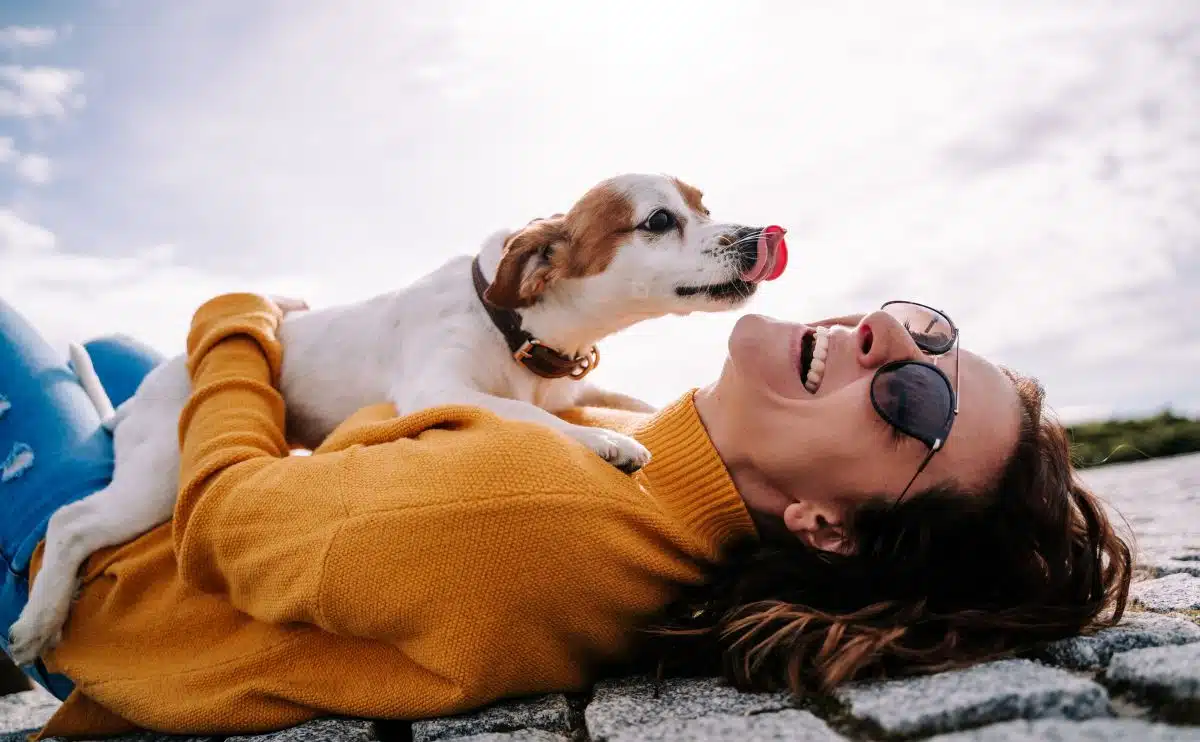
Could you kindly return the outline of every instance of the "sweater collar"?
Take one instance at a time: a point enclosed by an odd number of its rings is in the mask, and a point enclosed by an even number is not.
[[[706,430],[695,406],[693,389],[640,424],[632,433],[652,454],[651,461],[635,476],[644,477],[650,491],[692,532],[702,539],[715,558],[734,542],[746,537],[757,537],[757,532],[748,510]]]

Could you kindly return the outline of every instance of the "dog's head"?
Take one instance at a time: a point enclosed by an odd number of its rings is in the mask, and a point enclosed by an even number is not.
[[[781,230],[716,221],[704,205],[700,190],[673,177],[632,174],[606,180],[588,191],[567,213],[534,220],[506,238],[495,278],[484,297],[495,306],[518,310],[546,302],[559,302],[582,309],[642,317],[697,311],[725,311],[742,305],[755,293],[758,282],[779,276],[787,259]]]

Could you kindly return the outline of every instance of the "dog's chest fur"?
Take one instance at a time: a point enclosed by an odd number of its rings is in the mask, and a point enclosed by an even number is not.
[[[504,340],[481,306],[470,281],[470,257],[455,258],[405,289],[360,303],[291,315],[283,321],[280,333],[284,354],[280,386],[287,403],[289,437],[301,445],[315,446],[340,422],[364,406],[393,400],[401,415],[417,411],[403,408],[406,388],[427,390],[443,383],[459,386],[463,383],[488,394],[529,402],[551,411],[571,406],[576,394],[573,379],[546,380],[535,376],[513,361]]]

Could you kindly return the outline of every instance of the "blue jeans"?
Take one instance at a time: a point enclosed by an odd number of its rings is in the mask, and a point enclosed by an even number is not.
[[[0,649],[8,650],[8,631],[28,599],[30,561],[37,544],[44,538],[48,520],[55,510],[94,492],[109,483],[113,469],[112,436],[101,427],[98,414],[71,369],[63,360],[66,348],[55,351],[18,312],[0,298],[0,567],[4,568],[0,588]],[[114,336],[95,340],[85,344],[97,373],[114,406],[131,396],[147,372],[163,359],[154,350],[127,338]],[[25,673],[60,699],[65,699],[74,685],[66,677],[48,672],[41,661],[25,669]]]

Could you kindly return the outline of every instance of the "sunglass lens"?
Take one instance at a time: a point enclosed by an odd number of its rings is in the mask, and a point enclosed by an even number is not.
[[[933,354],[945,353],[952,347],[954,340],[954,329],[949,319],[939,312],[920,305],[906,302],[893,302],[886,305],[883,309],[903,324],[923,351]]]
[[[877,409],[884,419],[902,432],[932,446],[936,440],[944,438],[951,418],[953,406],[951,391],[945,378],[929,366],[913,363],[902,363],[890,368],[886,368],[875,376],[872,387],[872,399]]]

